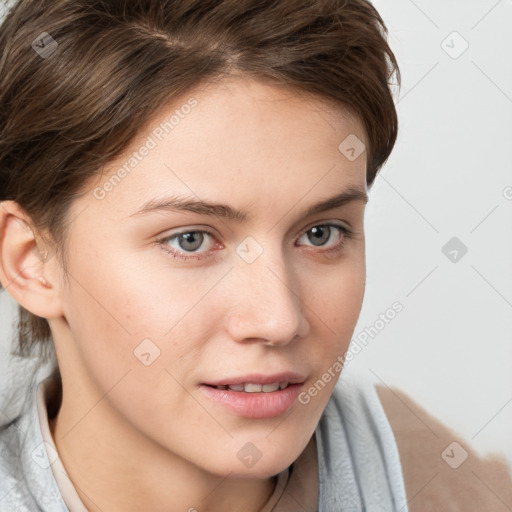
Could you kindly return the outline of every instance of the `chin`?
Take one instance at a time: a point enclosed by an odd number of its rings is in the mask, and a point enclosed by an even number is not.
[[[217,476],[245,479],[251,478],[264,479],[278,474],[291,465],[300,455],[305,447],[299,444],[298,440],[289,437],[286,444],[282,443],[278,445],[270,442],[263,435],[261,440],[248,441],[233,441],[237,448],[228,447],[221,449],[219,457],[211,460],[209,471]],[[226,456],[231,452],[234,456]]]
[[[264,463],[263,460],[258,461],[252,468],[245,468],[240,464],[232,464],[228,467],[226,472],[222,472],[222,474],[218,474],[218,467],[216,472],[217,476],[228,477],[232,479],[267,479],[278,474],[287,468],[295,461],[297,457],[293,457],[285,460],[268,460]]]

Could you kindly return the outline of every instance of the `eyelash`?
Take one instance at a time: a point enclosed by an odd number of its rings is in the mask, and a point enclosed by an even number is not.
[[[194,254],[196,253],[190,253],[190,255],[182,255],[187,254],[169,247],[166,242],[185,234],[192,233],[201,233],[206,234],[214,238],[214,235],[208,231],[190,229],[192,230],[183,231],[164,238],[157,241],[157,244],[161,246],[162,250],[171,255],[175,258],[183,260],[187,260],[191,259],[200,260],[210,257],[206,252]],[[307,229],[301,236],[301,237],[315,227],[324,227],[326,226],[336,228],[340,230],[343,236],[337,244],[329,249],[320,251],[323,255],[330,256],[334,256],[343,249],[346,239],[350,239],[353,238],[353,232],[344,226],[331,223],[326,223],[322,224],[317,224]]]

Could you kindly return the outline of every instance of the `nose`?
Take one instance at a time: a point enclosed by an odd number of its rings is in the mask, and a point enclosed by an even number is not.
[[[272,257],[267,249],[256,260],[249,264],[244,261],[238,261],[236,267],[231,273],[232,298],[228,315],[228,323],[227,328],[232,339],[239,343],[256,342],[261,342],[267,345],[280,346],[286,345],[298,337],[305,337],[310,329],[309,323],[303,312],[308,309],[301,298],[299,284],[290,265],[282,258]]]

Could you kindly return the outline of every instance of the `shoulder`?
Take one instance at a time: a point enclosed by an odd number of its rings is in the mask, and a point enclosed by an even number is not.
[[[396,389],[378,385],[376,389],[393,432],[398,449],[402,468],[409,509],[412,512],[418,512],[430,510],[449,510],[454,512],[472,510],[490,510],[498,512],[512,509],[512,481],[506,461],[496,456],[486,458],[478,455],[464,439],[425,410],[404,393]]]

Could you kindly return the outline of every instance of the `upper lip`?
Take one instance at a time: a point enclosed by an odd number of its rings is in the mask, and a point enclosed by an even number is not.
[[[270,384],[278,382],[287,382],[290,384],[302,384],[307,379],[303,376],[294,372],[283,372],[281,373],[267,375],[260,373],[255,373],[242,376],[236,376],[202,383],[211,386],[219,386],[240,384],[249,383],[265,385],[263,384]]]

